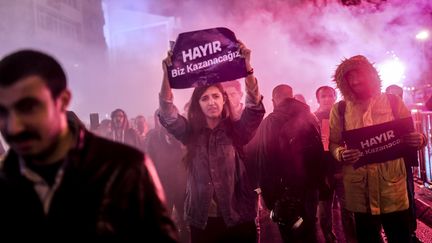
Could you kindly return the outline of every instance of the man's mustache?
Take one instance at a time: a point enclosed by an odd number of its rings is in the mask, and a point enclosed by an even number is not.
[[[38,135],[37,133],[30,131],[25,131],[15,135],[11,135],[6,133],[4,135],[5,139],[8,143],[19,142],[23,142],[32,139],[40,139],[39,133]]]

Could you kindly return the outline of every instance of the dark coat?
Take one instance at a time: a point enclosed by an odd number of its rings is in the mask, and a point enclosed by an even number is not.
[[[177,235],[175,227],[169,216],[160,196],[164,194],[157,187],[159,183],[150,166],[145,160],[144,155],[136,149],[98,137],[87,131],[76,123],[70,126],[76,137],[78,146],[71,150],[65,159],[65,166],[63,179],[51,202],[49,212],[45,215],[42,205],[32,183],[21,174],[18,155],[11,150],[5,159],[0,178],[0,234],[3,239],[13,239],[18,242],[28,242],[32,241],[45,242],[77,242],[81,240],[93,242],[108,241],[124,242],[133,241],[145,242],[150,239],[155,242],[176,242]]]
[[[262,190],[263,198],[268,208],[272,209],[276,200],[280,198],[284,192],[284,188],[289,188],[296,197],[303,197],[306,191],[316,190],[320,184],[324,179],[324,175],[321,171],[321,165],[323,150],[319,129],[316,119],[311,113],[308,106],[294,99],[289,98],[280,103],[269,116],[264,119],[257,132],[256,155],[257,164],[259,167],[259,183]]]

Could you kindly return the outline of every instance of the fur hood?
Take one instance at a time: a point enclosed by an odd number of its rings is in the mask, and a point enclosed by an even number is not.
[[[346,79],[345,78],[348,73],[353,70],[362,70],[369,74],[370,74],[370,82],[372,82],[372,88],[376,94],[379,94],[381,89],[381,81],[377,71],[373,65],[373,64],[369,62],[367,58],[361,55],[357,55],[352,57],[348,59],[343,60],[336,70],[334,75],[333,80],[343,96],[344,100],[348,100],[353,101],[354,99],[354,95]]]

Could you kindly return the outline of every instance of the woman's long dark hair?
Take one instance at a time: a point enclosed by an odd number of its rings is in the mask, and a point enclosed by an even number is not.
[[[204,92],[210,87],[214,87],[218,88],[226,102],[223,108],[222,113],[222,119],[228,116],[228,106],[226,105],[228,101],[224,90],[221,84],[218,83],[213,85],[203,86],[195,88],[192,95],[188,112],[188,120],[191,127],[193,133],[199,132],[203,128],[207,126],[206,118],[200,106],[199,101]]]
[[[195,154],[194,148],[191,142],[197,139],[200,133],[201,129],[205,128],[207,125],[206,117],[201,108],[199,101],[201,97],[206,90],[211,87],[216,87],[222,94],[223,98],[225,101],[221,116],[222,119],[229,117],[229,101],[223,88],[221,84],[217,82],[217,84],[210,85],[197,87],[194,90],[192,96],[190,100],[190,106],[188,112],[188,118],[190,133],[189,137],[189,141],[186,146],[187,150],[184,158],[184,162],[187,169],[191,169],[190,164],[192,159]]]

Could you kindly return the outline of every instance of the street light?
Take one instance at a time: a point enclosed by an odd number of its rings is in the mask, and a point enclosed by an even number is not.
[[[404,64],[393,51],[386,52],[389,56],[387,59],[382,62],[378,63],[377,66],[381,80],[382,80],[382,85],[383,89],[388,86],[392,84],[398,85],[399,86],[403,86],[403,83],[406,77],[405,76],[405,71],[406,69]]]
[[[417,32],[416,39],[423,41],[428,39],[429,37],[429,31],[425,30],[420,31],[418,34]]]

